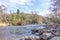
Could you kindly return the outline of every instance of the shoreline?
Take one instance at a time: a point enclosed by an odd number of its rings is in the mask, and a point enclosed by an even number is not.
[[[10,24],[6,23],[0,23],[0,27],[3,26],[8,26]]]

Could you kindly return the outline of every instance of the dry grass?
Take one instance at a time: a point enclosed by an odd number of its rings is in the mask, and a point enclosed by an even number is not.
[[[0,26],[8,26],[10,24],[4,23],[0,23]]]

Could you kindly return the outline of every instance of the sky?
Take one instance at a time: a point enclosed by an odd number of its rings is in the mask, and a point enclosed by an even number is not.
[[[5,7],[6,7],[8,12],[13,11],[15,12],[18,8],[21,12],[31,13],[30,12],[34,11],[38,12],[39,15],[43,15],[43,16],[50,13],[49,10],[50,4],[50,0],[0,0],[0,5],[5,5]]]

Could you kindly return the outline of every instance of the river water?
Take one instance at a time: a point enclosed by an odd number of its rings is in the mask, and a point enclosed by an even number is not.
[[[25,36],[31,36],[31,35],[35,36],[37,35],[33,35],[31,31],[33,29],[43,29],[45,27],[43,25],[37,24],[28,24],[30,25],[18,26],[12,26],[0,27],[0,40],[17,40],[24,39]]]

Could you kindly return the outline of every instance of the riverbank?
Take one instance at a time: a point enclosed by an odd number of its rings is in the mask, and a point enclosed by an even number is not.
[[[0,27],[3,26],[8,26],[10,24],[6,23],[0,23]]]

